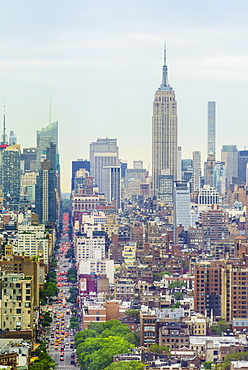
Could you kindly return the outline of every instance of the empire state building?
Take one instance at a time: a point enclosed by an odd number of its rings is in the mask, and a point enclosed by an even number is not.
[[[158,196],[159,184],[159,176],[166,174],[167,175],[173,175],[176,182],[177,178],[177,162],[178,140],[178,127],[177,106],[177,102],[175,99],[175,93],[172,87],[168,83],[168,69],[166,63],[166,50],[164,47],[164,61],[161,85],[155,93],[153,105],[152,130],[152,153],[153,187],[153,194]]]

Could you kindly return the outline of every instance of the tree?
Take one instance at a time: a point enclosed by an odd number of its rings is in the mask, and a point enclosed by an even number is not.
[[[210,361],[206,362],[203,362],[202,364],[204,368],[205,369],[210,370],[211,368],[212,362]]]
[[[173,295],[176,301],[182,300],[184,296],[185,295],[181,292],[175,292]]]
[[[31,370],[47,370],[54,369],[56,365],[55,361],[51,358],[47,352],[45,342],[42,342],[39,347],[35,350],[35,353],[38,358],[29,368]]]
[[[123,361],[112,363],[103,370],[144,370],[144,364],[140,361],[136,361],[132,360],[130,361]]]
[[[73,288],[70,288],[69,293],[70,291],[70,295],[68,299],[67,297],[67,301],[72,303],[76,303],[77,298],[79,293],[78,290],[79,289],[75,287],[71,287]],[[76,312],[77,314],[77,311]]]
[[[159,354],[162,354],[164,352],[170,353],[170,349],[169,346],[163,346],[156,344],[154,344],[149,347],[149,351],[152,352]]]
[[[125,311],[125,315],[134,319],[137,320],[139,319],[140,310],[134,309],[130,309]]]
[[[71,247],[70,247],[67,252],[66,254],[66,258],[75,258],[74,249]]]
[[[223,333],[229,330],[230,330],[230,325],[226,323],[224,319],[220,319],[220,321],[216,323],[218,324],[210,327],[211,330],[215,335],[222,336]]]
[[[74,338],[75,342],[75,346],[77,347],[80,343],[83,343],[86,339],[90,337],[93,338],[97,337],[97,335],[96,331],[88,329],[84,329],[76,334]]]
[[[82,370],[101,370],[108,366],[112,361],[114,355],[123,353],[128,352],[131,347],[130,343],[122,338],[114,336],[111,336],[106,338],[87,338],[84,342],[79,344],[76,350],[78,360]]]
[[[77,280],[77,270],[74,268],[70,268],[67,273],[67,278],[68,282],[70,282],[75,283]]]

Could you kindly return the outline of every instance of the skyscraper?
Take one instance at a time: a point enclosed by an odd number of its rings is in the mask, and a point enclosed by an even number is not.
[[[248,159],[248,150],[242,150],[238,152],[238,173],[239,183],[244,185],[247,184],[247,180],[246,176]]]
[[[178,242],[177,237],[177,227],[181,226],[184,228],[184,232],[187,233],[188,232],[188,228],[190,225],[190,192],[189,183],[188,183],[184,181],[175,181],[174,184],[174,240],[176,243]]]
[[[120,166],[110,166],[108,167],[103,167],[102,176],[102,191],[104,192],[107,202],[110,203],[113,199],[116,203],[116,205],[118,209],[120,208],[121,204],[121,173]]]
[[[75,180],[76,172],[81,169],[84,169],[90,172],[90,162],[88,160],[78,159],[76,160],[78,161],[72,161],[72,167],[71,184],[71,191],[74,190]]]
[[[19,210],[20,196],[20,174],[21,176],[20,169],[20,145],[12,145],[14,146],[9,146],[5,148],[2,152],[2,186],[4,202],[5,208],[8,204],[11,210],[17,211]]]
[[[193,172],[192,183],[192,187],[194,192],[198,192],[201,186],[201,155],[200,151],[194,151],[193,154]]]
[[[50,223],[54,224],[57,220],[56,213],[56,172],[54,168],[51,168],[50,161],[43,161],[39,172],[39,176],[37,176],[35,201],[36,212],[39,216],[39,223]]]
[[[117,144],[117,139],[112,139],[106,138],[104,139],[98,138],[96,142],[92,142],[90,145],[90,174],[95,177],[95,153],[113,153],[117,154],[117,157],[119,157],[119,150]]]
[[[215,141],[216,133],[216,102],[214,101],[208,101],[208,155],[211,154],[216,154],[216,139]]]
[[[37,142],[36,163],[36,172],[39,172],[40,166],[41,168],[41,163],[42,159],[47,159],[46,156],[46,149],[51,146],[50,145],[51,142],[55,144],[56,144],[57,151],[56,154],[57,158],[56,163],[56,170],[59,171],[58,147],[58,121],[57,121],[53,123],[50,123],[45,127],[40,130],[37,130]]]
[[[229,184],[233,184],[237,183],[238,173],[238,153],[237,146],[235,145],[223,145],[221,151],[221,161],[225,163],[226,174],[227,182],[227,187]]]
[[[169,174],[174,176],[174,179],[177,180],[177,170],[178,130],[177,103],[175,99],[175,93],[171,86],[168,83],[168,75],[166,61],[166,51],[164,48],[164,60],[162,82],[159,88],[155,93],[153,105],[152,130],[152,142],[153,186],[154,195],[157,195],[158,191],[158,180],[163,170],[169,170]]]
[[[119,156],[118,152],[119,152],[117,144],[117,139],[108,139],[110,138],[102,139],[98,138],[96,142],[92,142],[90,145],[90,172],[99,188],[99,191],[102,192],[102,173],[103,167],[112,167],[119,166]]]

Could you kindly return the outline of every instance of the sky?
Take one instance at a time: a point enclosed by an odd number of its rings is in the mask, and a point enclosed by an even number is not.
[[[114,0],[42,0],[9,0],[1,3],[0,22],[0,116],[3,115],[5,103],[7,133],[13,129],[22,147],[36,146],[36,131],[48,124],[51,95],[51,119],[59,122],[59,150],[61,158],[62,192],[70,192],[71,161],[78,158],[89,159],[89,142],[106,137],[118,139],[120,158],[127,161],[131,169],[133,160],[143,160],[146,168],[151,168],[152,105],[155,91],[161,84],[164,42],[166,42],[169,83],[175,91],[178,104],[178,144],[182,146],[182,158],[192,158],[192,151],[199,150],[202,154],[202,160],[206,161],[207,145],[207,102],[215,99],[217,114],[217,159],[220,159],[221,145],[237,145],[241,151],[248,143],[248,2],[244,0],[219,0],[203,2],[196,0]]]

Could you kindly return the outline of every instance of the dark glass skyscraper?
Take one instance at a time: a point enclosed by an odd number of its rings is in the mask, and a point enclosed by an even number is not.
[[[72,161],[72,168],[71,185],[71,191],[74,190],[75,182],[75,175],[77,171],[81,169],[86,169],[90,174],[90,161],[81,159],[76,160],[78,161]]]
[[[248,150],[243,150],[238,152],[238,173],[239,183],[245,185],[246,185],[247,181],[246,176],[246,169],[248,161]]]
[[[36,204],[36,212],[39,216],[39,223],[48,223],[55,224],[57,219],[56,214],[56,190],[55,192],[56,184],[56,169],[52,168],[49,161],[41,161],[41,167],[36,182],[36,193],[35,197],[36,201],[35,206]]]

